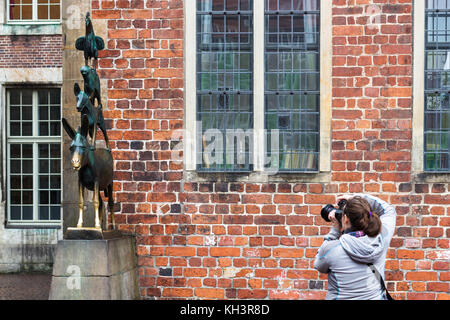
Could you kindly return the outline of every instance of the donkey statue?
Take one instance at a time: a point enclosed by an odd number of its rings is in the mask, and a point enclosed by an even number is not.
[[[98,50],[103,50],[105,46],[104,41],[101,37],[95,35],[92,23],[89,12],[87,12],[85,20],[85,24],[86,28],[85,35],[77,39],[75,45],[76,49],[80,50],[84,52],[85,64],[88,65],[89,60],[94,57],[94,69],[97,69]]]
[[[107,148],[110,149],[109,144],[106,128],[102,111],[102,106],[100,103],[97,108],[94,107],[91,101],[86,93],[80,89],[78,83],[75,83],[74,88],[74,93],[76,97],[77,103],[77,111],[81,113],[82,118],[85,114],[87,116],[89,125],[89,135],[92,139],[92,147],[95,148],[96,136],[97,130],[97,126],[100,128],[104,136]]]
[[[113,229],[115,229],[113,189],[113,159],[110,151],[104,148],[94,149],[90,148],[87,138],[89,127],[89,120],[87,115],[82,115],[81,120],[81,126],[75,132],[65,118],[62,119],[63,126],[66,132],[72,140],[70,147],[72,157],[71,162],[73,169],[78,170],[79,200],[78,204],[79,210],[79,216],[77,228],[82,228],[83,223],[84,201],[84,188],[93,191],[93,202],[95,214],[95,228],[100,230],[103,223],[103,217],[107,217],[105,214],[105,206],[100,195],[101,189],[108,199],[108,203]]]

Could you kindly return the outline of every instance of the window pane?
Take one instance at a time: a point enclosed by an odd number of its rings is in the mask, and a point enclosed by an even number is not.
[[[32,122],[22,122],[22,136],[32,136]]]
[[[39,136],[61,136],[61,131],[60,120],[61,114],[60,91],[59,89],[44,89],[38,91],[38,104],[39,126]]]
[[[11,175],[10,178],[10,186],[11,190],[16,189],[21,189],[21,176],[19,175]]]
[[[60,0],[38,0],[37,3],[37,12],[38,18],[39,20],[60,19]]]
[[[21,134],[20,127],[21,129],[20,123],[18,122],[10,122],[10,135],[13,136],[20,136]]]
[[[197,0],[197,118],[201,123],[198,154],[199,164],[198,169],[208,171],[251,171],[251,154],[253,139],[251,131],[253,127],[253,22],[252,1],[236,0]]]
[[[21,19],[24,20],[31,20],[32,18],[32,12],[33,8],[32,5],[22,5],[21,10]]]
[[[21,11],[21,7],[22,6],[18,5],[11,4],[10,6],[9,19],[12,20],[20,20],[21,18],[21,14],[20,16]]]
[[[49,17],[49,5],[38,5],[38,19],[43,19],[47,20]]]
[[[33,191],[23,191],[22,194],[22,198],[23,204],[32,204],[33,202]]]
[[[10,196],[11,205],[12,204],[21,204],[22,202],[21,192],[19,191],[11,191]]]
[[[449,121],[450,117],[450,15],[448,9],[450,9],[450,5],[449,1],[433,1],[427,1],[426,21],[425,76],[425,125],[424,136],[425,142],[424,147],[425,171],[450,171],[449,155],[450,125]]]
[[[39,204],[49,204],[49,192],[47,191],[40,191],[39,194]]]
[[[33,114],[32,103],[33,91],[28,89],[15,89],[13,90],[9,90],[10,103],[9,110],[9,132],[10,136],[33,136],[32,128]]]
[[[47,206],[39,206],[39,220],[49,220],[49,207]]]
[[[47,175],[39,175],[39,188],[42,189],[48,189],[49,187],[49,176]]]
[[[10,209],[10,219],[13,220],[20,220],[21,218],[21,207],[19,206],[11,206]]]
[[[10,163],[10,173],[21,173],[21,161],[19,160],[11,160]]]
[[[25,220],[32,220],[33,218],[33,207],[31,206],[23,206],[22,208],[23,210],[22,215],[23,213],[22,219]]]
[[[33,161],[31,160],[22,160],[22,172],[25,173],[33,173]]]
[[[9,19],[12,20],[20,20],[22,19],[27,20],[31,20],[32,18],[32,0],[9,0],[9,4],[10,14]]]
[[[33,189],[33,176],[31,175],[25,175],[23,176],[22,177],[22,188],[25,189]]]
[[[56,20],[60,19],[60,14],[61,8],[60,10],[60,5],[51,5],[50,8],[50,19],[55,20]]]
[[[61,211],[61,207],[59,206],[51,206],[50,217],[51,220],[58,220],[60,219]]]
[[[39,203],[44,204],[61,205],[61,161],[60,157],[61,151],[61,145],[56,143],[54,144],[39,144],[38,147],[40,159],[39,162],[40,167],[39,182]],[[54,217],[49,219],[59,219],[59,214],[55,208],[54,207],[50,207],[50,214]]]
[[[318,167],[319,137],[320,66],[319,59],[319,31],[320,23],[319,0],[312,1],[302,0],[295,1],[287,0],[266,0],[265,27],[265,118],[267,157],[265,167],[282,171],[317,171]]]

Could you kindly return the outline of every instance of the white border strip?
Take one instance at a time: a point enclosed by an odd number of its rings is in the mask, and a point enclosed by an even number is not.
[[[320,150],[319,171],[324,172],[331,171],[331,122],[332,87],[332,3],[328,0],[321,0],[320,7],[320,75]]]
[[[254,171],[264,171],[264,160],[266,148],[264,141],[264,134],[265,100],[264,96],[265,84],[265,40],[264,36],[265,22],[265,8],[264,3],[258,5],[254,2],[253,27],[253,41],[254,45],[253,50],[253,110],[254,132],[254,143],[252,152],[254,153],[253,159]]]
[[[185,74],[185,120],[184,118],[186,135],[183,139],[185,166],[185,170],[196,170],[196,146],[195,142],[196,122],[196,69],[196,1],[185,1],[185,53],[185,62],[184,66]]]
[[[425,85],[424,81],[425,71],[425,16],[425,1],[414,1],[413,16],[413,71],[413,100],[412,133],[412,169],[413,173],[423,172],[424,168],[424,161],[423,157],[424,153],[424,93]]]

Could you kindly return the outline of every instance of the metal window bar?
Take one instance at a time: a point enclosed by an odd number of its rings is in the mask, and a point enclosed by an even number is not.
[[[212,172],[247,172],[253,170],[252,160],[253,136],[253,70],[253,0],[197,0],[197,120],[199,124],[197,135],[197,170]]]
[[[426,4],[425,21],[425,94],[424,141],[425,141],[424,152],[425,171],[438,172],[446,172],[450,171],[450,150],[449,146],[450,134],[450,20],[450,0],[427,0]]]
[[[265,0],[265,119],[266,139],[266,156],[268,160],[264,167],[278,170],[282,172],[299,172],[318,171],[319,158],[320,80],[320,0]],[[278,146],[272,145],[271,130],[279,130],[279,137]]]

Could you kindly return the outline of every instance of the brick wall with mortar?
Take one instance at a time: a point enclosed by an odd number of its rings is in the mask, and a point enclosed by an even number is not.
[[[0,37],[0,68],[53,68],[62,67],[62,39],[61,35],[5,35]]]
[[[412,132],[412,0],[333,0],[332,141],[332,169],[330,181],[326,183],[287,183],[187,182],[182,161],[172,160],[175,144],[171,139],[174,130],[183,128],[184,106],[183,43],[184,31],[183,0],[92,1],[93,19],[106,19],[108,24],[107,49],[100,53],[100,77],[108,80],[108,106],[103,110],[110,128],[109,132],[115,160],[115,195],[122,208],[116,219],[120,228],[136,234],[140,269],[140,290],[143,298],[308,299],[322,299],[326,296],[327,276],[312,269],[314,257],[329,227],[320,217],[320,208],[327,203],[335,203],[338,193],[366,192],[381,197],[395,206],[398,215],[396,233],[389,249],[386,264],[387,287],[398,299],[449,299],[450,276],[449,267],[450,208],[449,183],[416,183],[411,170]],[[379,11],[377,24],[373,24],[368,11],[370,5],[376,5]]]

